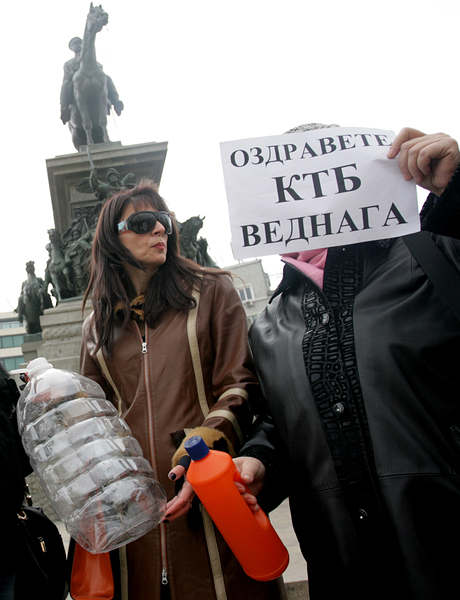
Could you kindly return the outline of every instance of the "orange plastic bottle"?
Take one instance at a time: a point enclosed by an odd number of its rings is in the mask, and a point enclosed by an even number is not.
[[[234,484],[234,480],[239,480],[239,473],[229,455],[221,451],[210,450],[200,436],[195,436],[186,441],[185,447],[192,460],[187,473],[187,479],[247,575],[259,581],[268,581],[276,578],[284,572],[289,562],[289,554],[264,512],[260,509],[256,514],[251,511]]]

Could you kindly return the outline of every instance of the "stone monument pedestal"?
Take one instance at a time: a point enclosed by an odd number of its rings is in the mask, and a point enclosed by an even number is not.
[[[61,301],[57,307],[46,309],[40,320],[42,331],[43,344],[38,348],[38,356],[44,357],[57,368],[79,373],[79,368],[82,324],[84,320],[92,311],[90,300],[83,315],[82,310],[82,297]]]
[[[24,358],[24,366],[28,364],[32,360],[38,357],[38,349],[42,346],[43,342],[42,333],[36,333],[34,334],[26,334],[24,337],[24,341],[21,346],[22,353]]]
[[[46,161],[55,224],[56,228],[62,236],[71,224],[73,219],[83,214],[89,208],[94,206],[99,202],[94,193],[88,194],[79,192],[76,188],[77,184],[84,178],[89,176],[92,168],[91,161],[97,169],[98,180],[107,181],[107,169],[116,168],[122,178],[129,173],[134,173],[138,184],[142,178],[150,179],[159,185],[162,174],[167,151],[167,142],[154,142],[134,145],[124,146],[119,142],[110,142],[102,144],[93,144],[80,151],[73,154],[58,156]]]

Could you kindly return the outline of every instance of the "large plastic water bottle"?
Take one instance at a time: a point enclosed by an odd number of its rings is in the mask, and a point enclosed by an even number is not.
[[[153,528],[163,519],[166,503],[166,495],[162,487],[155,479],[151,464],[143,457],[139,443],[134,439],[128,426],[119,416],[113,404],[107,400],[101,387],[90,379],[68,371],[56,369],[42,357],[29,362],[27,370],[29,381],[22,392],[17,408],[18,424],[24,447],[47,495],[56,513],[64,523],[69,534],[85,549],[93,553],[108,552],[140,537]]]
[[[256,580],[267,581],[274,579],[281,575],[289,564],[289,554],[264,512],[260,509],[256,514],[251,511],[234,484],[234,480],[240,481],[238,472],[230,456],[226,453],[209,449],[200,436],[193,436],[183,444],[192,460],[187,473],[187,479],[247,575]]]

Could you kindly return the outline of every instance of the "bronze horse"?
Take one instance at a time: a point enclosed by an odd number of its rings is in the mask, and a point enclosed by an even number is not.
[[[77,149],[84,145],[95,143],[103,143],[109,141],[107,130],[107,116],[109,111],[107,77],[100,64],[96,61],[95,40],[96,35],[108,22],[108,14],[99,6],[95,6],[91,3],[86,23],[79,66],[73,77],[73,101],[70,108],[70,114],[69,127],[71,131],[74,145]]]
[[[72,283],[66,275],[65,268],[66,263],[65,261],[64,246],[61,239],[60,233],[55,229],[50,229],[48,232],[50,243],[45,246],[48,251],[50,256],[45,270],[45,289],[48,290],[49,285],[52,285],[52,294],[56,299],[58,304],[62,300],[76,295],[72,289]]]
[[[202,238],[198,238],[198,233],[203,225],[204,217],[195,216],[182,223],[177,222],[180,236],[180,247],[181,255],[195,262],[199,265],[216,268],[220,268],[213,260],[208,253],[207,248],[208,245],[206,239]]]

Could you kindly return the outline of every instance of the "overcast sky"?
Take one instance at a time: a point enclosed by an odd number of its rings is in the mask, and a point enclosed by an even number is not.
[[[97,59],[114,81],[126,108],[120,117],[109,117],[109,138],[124,145],[168,141],[168,151],[160,191],[181,221],[198,214],[207,216],[201,234],[208,239],[210,253],[221,266],[234,264],[230,243],[230,231],[219,149],[220,141],[276,135],[304,122],[336,123],[344,126],[375,127],[397,131],[407,124],[430,133],[443,131],[460,140],[457,71],[459,52],[458,32],[460,12],[459,0],[389,0],[379,3],[360,0],[290,0],[176,1],[134,0],[106,0],[102,5],[109,15],[109,23],[96,37]],[[82,36],[90,3],[86,0],[27,0],[3,4],[1,48],[3,82],[0,97],[3,194],[1,199],[2,223],[0,238],[1,261],[0,312],[16,308],[27,260],[35,260],[37,275],[43,277],[47,259],[47,229],[54,227],[45,159],[75,152],[68,129],[59,119],[59,96],[64,62],[73,56],[67,45],[72,36]],[[265,269],[275,280],[281,269],[278,257],[264,259]]]

